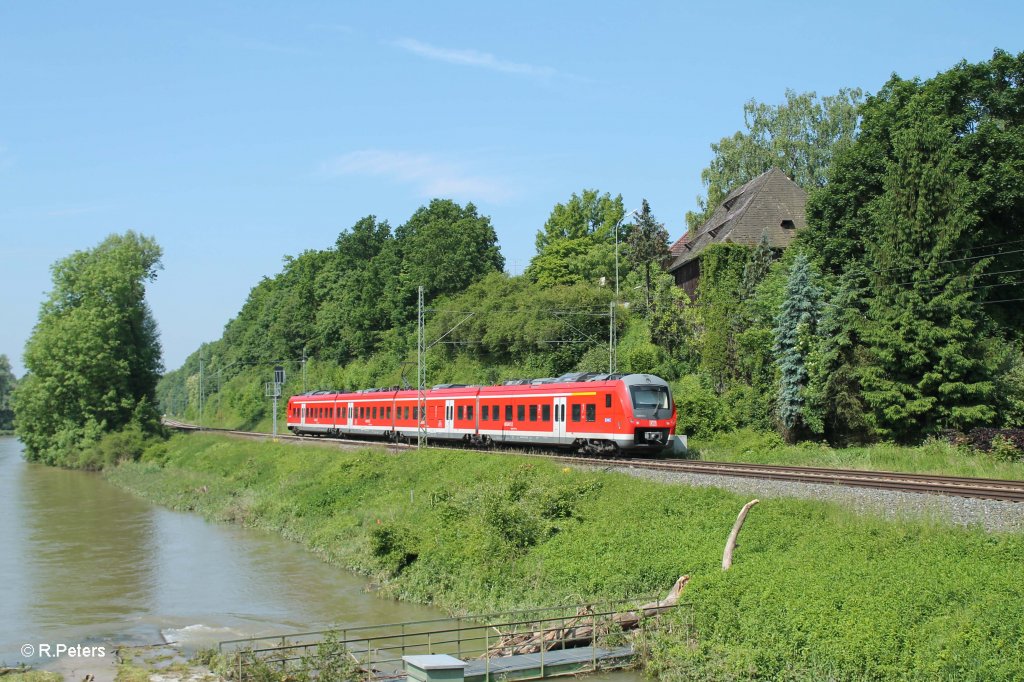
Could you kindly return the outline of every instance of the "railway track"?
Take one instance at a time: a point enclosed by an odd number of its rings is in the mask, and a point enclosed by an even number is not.
[[[581,457],[521,450],[507,450],[511,454],[536,457],[570,464],[619,469],[644,469],[688,474],[711,475],[883,489],[904,492],[925,493],[1024,503],[1024,481],[917,474],[885,471],[856,470],[706,461],[632,459]],[[344,447],[366,447],[380,442],[352,439],[278,435],[277,440],[304,443],[332,443]],[[221,429],[202,429],[236,437],[260,440],[272,438],[270,434]],[[196,426],[165,419],[166,427],[184,430],[200,430]],[[390,443],[386,446],[391,449],[415,449],[414,445]],[[468,451],[492,454],[501,450],[474,450]]]

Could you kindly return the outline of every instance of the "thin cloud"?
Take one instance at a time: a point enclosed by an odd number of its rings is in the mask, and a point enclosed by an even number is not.
[[[413,186],[418,195],[425,197],[449,197],[472,200],[499,202],[509,199],[514,193],[506,184],[495,179],[469,173],[458,165],[424,154],[405,152],[368,149],[355,151],[337,157],[323,164],[323,171],[332,176],[351,175],[382,177]]]
[[[549,78],[559,74],[556,70],[549,67],[509,61],[501,59],[490,53],[469,49],[453,49],[434,46],[414,39],[400,39],[391,43],[395,46],[417,55],[442,62],[483,68],[504,73],[540,78]]]

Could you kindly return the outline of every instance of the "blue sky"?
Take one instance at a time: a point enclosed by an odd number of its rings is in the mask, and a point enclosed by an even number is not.
[[[984,61],[996,46],[1016,53],[1024,49],[1024,4],[1017,2],[752,3],[454,2],[295,2],[110,3],[6,2],[0,8],[0,346],[21,375],[21,353],[49,284],[49,264],[75,250],[91,247],[113,232],[131,229],[154,236],[164,249],[163,269],[148,294],[162,334],[166,367],[173,370],[201,342],[216,339],[260,278],[279,272],[282,255],[331,246],[339,232],[370,213],[398,225],[434,195],[474,202],[494,223],[510,272],[521,272],[533,254],[533,238],[555,204],[586,187],[623,195],[628,211],[645,197],[676,239],[701,187],[700,172],[710,159],[709,144],[741,128],[744,101],[780,102],[786,88],[830,94],[847,85],[876,91],[890,75],[929,77],[961,60]]]

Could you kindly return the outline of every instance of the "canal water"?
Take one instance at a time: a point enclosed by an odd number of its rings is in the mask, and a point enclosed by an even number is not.
[[[429,607],[381,599],[366,591],[366,579],[325,563],[279,535],[206,521],[197,515],[174,512],[139,499],[107,483],[99,475],[59,469],[25,462],[19,440],[0,436],[0,664],[47,663],[36,656],[23,655],[22,646],[42,643],[91,646],[177,642],[188,653],[225,639],[438,618],[447,615]],[[631,672],[588,679],[639,680]]]

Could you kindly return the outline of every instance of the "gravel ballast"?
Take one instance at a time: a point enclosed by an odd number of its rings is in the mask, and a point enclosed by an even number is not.
[[[924,519],[959,526],[977,526],[991,532],[1024,532],[1024,504],[1020,503],[923,493],[915,493],[860,487],[676,472],[619,466],[600,468],[665,483],[704,487],[715,487],[763,499],[778,497],[812,499],[839,503],[859,513],[871,514],[893,519]]]

